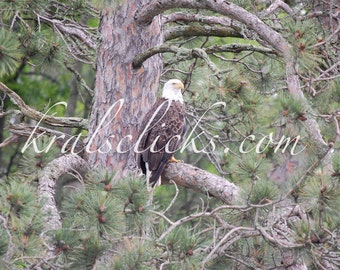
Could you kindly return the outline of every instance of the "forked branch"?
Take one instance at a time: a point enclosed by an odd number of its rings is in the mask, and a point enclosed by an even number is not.
[[[223,0],[208,0],[204,1],[180,0],[175,0],[171,1],[165,0],[154,0],[144,5],[135,15],[136,22],[142,25],[147,25],[151,23],[154,17],[162,13],[167,10],[175,8],[201,9],[206,10],[210,10],[226,16],[243,24],[254,31],[276,50],[283,54],[289,47],[289,43],[277,32],[260,20],[257,16],[238,6],[230,2]]]

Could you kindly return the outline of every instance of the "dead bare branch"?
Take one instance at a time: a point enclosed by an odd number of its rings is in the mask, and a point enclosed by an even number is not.
[[[4,84],[0,81],[0,90],[5,93],[9,97],[13,104],[17,105],[20,109],[23,114],[24,115],[37,121],[40,121],[44,123],[52,126],[65,127],[76,127],[84,129],[87,129],[87,125],[88,121],[85,119],[74,117],[56,117],[45,114],[35,110],[26,104],[19,95],[9,88]],[[67,103],[59,104],[67,106]]]
[[[97,45],[95,41],[93,40],[96,38],[93,33],[90,33],[89,30],[96,31],[96,28],[90,29],[87,27],[83,27],[81,28],[79,24],[65,23],[64,21],[60,21],[56,19],[52,19],[47,17],[48,16],[42,16],[41,14],[37,14],[38,20],[51,24],[63,33],[72,36],[74,36],[91,49],[96,50],[97,49]]]
[[[0,145],[0,149],[4,143],[11,139],[12,140],[22,138],[28,138],[33,135],[33,138],[36,138],[40,136],[49,136],[55,142],[57,146],[61,148],[63,152],[68,152],[82,156],[85,148],[84,142],[80,139],[80,135],[72,136],[66,133],[44,127],[36,126],[32,126],[22,123],[20,124],[12,125],[8,128],[12,136],[7,139]],[[12,141],[5,143],[8,144],[12,142]]]

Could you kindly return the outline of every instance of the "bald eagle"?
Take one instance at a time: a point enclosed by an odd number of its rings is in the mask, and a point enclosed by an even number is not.
[[[177,79],[171,79],[165,83],[163,88],[162,97],[158,99],[144,117],[142,121],[138,136],[138,149],[136,156],[137,165],[148,178],[148,183],[154,186],[159,182],[162,173],[165,167],[168,162],[176,162],[177,160],[173,158],[174,153],[179,147],[183,139],[185,131],[185,110],[182,93],[181,92],[184,88],[183,83]]]

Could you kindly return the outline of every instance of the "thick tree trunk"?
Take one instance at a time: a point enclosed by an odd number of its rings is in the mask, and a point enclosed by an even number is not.
[[[142,52],[151,47],[162,44],[161,22],[159,17],[155,17],[152,23],[147,26],[138,26],[134,19],[135,11],[147,1],[132,0],[124,1],[122,5],[103,9],[100,28],[102,41],[98,53],[94,100],[89,123],[89,133],[87,139],[87,159],[91,166],[101,166],[112,170],[116,169],[121,172],[127,169],[135,167],[133,151],[133,142],[136,137],[141,118],[155,101],[162,67],[161,57],[157,55],[145,62],[142,67],[135,70],[132,66],[132,61],[135,55]],[[124,102],[119,103],[122,107],[118,110],[118,102],[110,112],[111,106],[124,97]]]

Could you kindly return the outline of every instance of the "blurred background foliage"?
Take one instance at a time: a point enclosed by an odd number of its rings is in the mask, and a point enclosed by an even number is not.
[[[0,80],[19,95],[25,103],[38,111],[44,113],[57,102],[63,101],[67,102],[67,107],[60,105],[53,108],[49,113],[58,116],[72,116],[88,118],[92,97],[92,91],[94,79],[94,71],[95,51],[84,46],[77,40],[66,32],[62,32],[58,27],[61,22],[71,28],[79,24],[89,35],[89,39],[97,39],[97,29],[99,22],[98,11],[94,9],[88,1],[4,1],[0,3]],[[0,149],[0,175],[6,175],[16,170],[17,164],[21,156],[19,150],[23,142]],[[8,122],[15,123],[19,121],[16,116],[0,117],[0,142],[9,136],[8,130],[5,128]],[[8,99],[1,93],[1,111],[16,109]],[[80,130],[63,128],[64,132],[74,134]],[[32,124],[36,123],[29,119],[24,119]]]

